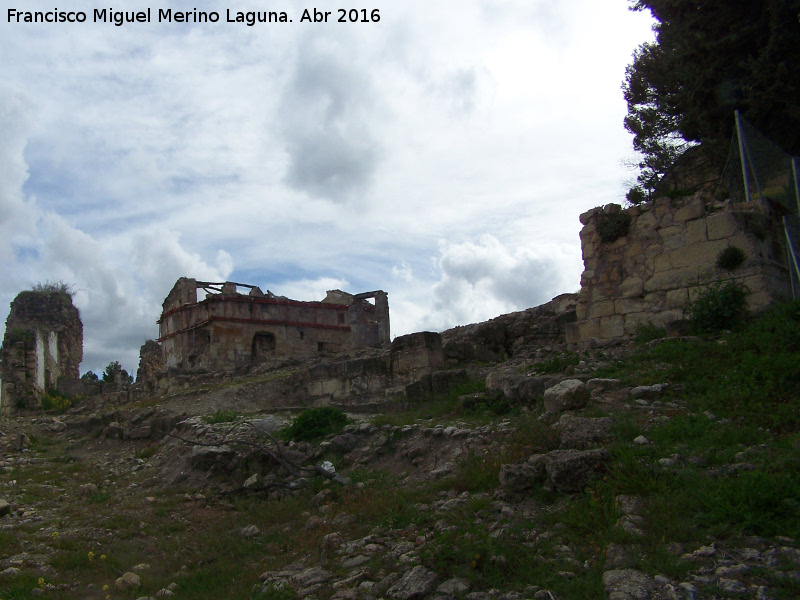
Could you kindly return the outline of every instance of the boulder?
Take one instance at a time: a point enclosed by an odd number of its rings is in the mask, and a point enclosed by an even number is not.
[[[614,421],[612,417],[590,418],[578,417],[566,414],[561,416],[558,424],[560,431],[560,448],[584,450],[597,447],[609,441],[611,437],[611,428]]]
[[[350,433],[346,433],[333,437],[330,441],[331,449],[344,453],[349,452],[356,448],[358,442],[356,437]]]
[[[391,586],[387,592],[387,596],[396,600],[414,600],[425,596],[433,591],[438,581],[437,575],[423,566],[418,565],[403,575],[401,579]]]
[[[78,491],[79,496],[88,497],[95,496],[99,494],[99,489],[97,485],[93,483],[88,483],[79,486]]]
[[[585,383],[576,379],[567,379],[544,391],[544,407],[547,412],[557,412],[585,407],[590,398],[591,392]]]
[[[140,426],[131,429],[127,432],[127,436],[123,436],[129,439],[146,439],[150,437],[151,433],[151,426]]]
[[[141,578],[135,573],[131,572],[127,572],[115,581],[115,588],[120,591],[124,591],[140,587],[141,585]]]
[[[14,450],[21,451],[27,448],[31,445],[31,442],[27,435],[23,433],[19,433],[16,438],[12,446]]]
[[[153,418],[150,424],[151,436],[155,439],[161,439],[166,434],[172,431],[179,421],[179,417],[172,415],[174,416],[162,416]]]
[[[527,404],[532,404],[540,399],[544,393],[546,384],[551,380],[552,376],[523,375],[513,370],[501,368],[493,370],[487,375],[485,383],[487,392],[500,392],[510,400]]]
[[[499,477],[500,486],[510,491],[524,491],[541,485],[546,479],[547,475],[545,465],[544,455],[534,455],[528,462],[522,463],[506,464],[501,466]],[[541,457],[537,460],[530,460],[536,457]]]
[[[609,600],[649,600],[655,587],[655,582],[651,577],[642,572],[632,569],[617,569],[608,571],[603,574],[603,583]]]
[[[631,390],[631,395],[633,399],[656,399],[661,397],[669,385],[669,384],[664,383],[648,386],[642,386],[636,387]]]
[[[0,517],[2,517],[10,514],[11,512],[11,507],[8,501],[4,500],[5,499],[0,499]]]
[[[609,458],[609,454],[605,449],[581,450],[568,449],[566,450],[556,450],[546,454],[546,469],[550,482],[555,490],[562,492],[581,492],[593,478],[603,473]]]
[[[226,462],[232,459],[234,455],[234,451],[228,446],[222,445],[220,446],[197,446],[193,447],[189,460],[191,468],[202,470],[210,469],[215,464],[219,462]]]
[[[291,577],[292,584],[298,588],[303,589],[326,583],[332,579],[333,577],[332,573],[320,567],[313,567],[304,570],[301,572]]]

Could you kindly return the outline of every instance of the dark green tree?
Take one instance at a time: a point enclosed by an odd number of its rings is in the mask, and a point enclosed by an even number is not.
[[[122,367],[118,361],[113,361],[107,365],[102,375],[102,381],[105,383],[113,383],[116,379],[117,375],[120,374],[123,381],[130,383],[133,383],[133,377]]]
[[[650,196],[664,176],[688,148],[699,145],[696,155],[713,170],[722,171],[735,125],[732,113],[737,109],[759,129],[790,153],[800,154],[800,45],[800,0],[630,0],[633,11],[649,10],[655,19],[656,41],[638,47],[626,72],[622,90],[629,109],[624,126],[634,135],[633,148],[641,154],[637,187],[629,193],[629,200],[641,200]]]

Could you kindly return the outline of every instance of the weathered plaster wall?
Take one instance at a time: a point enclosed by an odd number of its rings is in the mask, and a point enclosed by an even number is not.
[[[595,208],[580,216],[583,228],[580,234],[585,268],[581,280],[581,291],[576,308],[577,321],[565,327],[568,343],[630,338],[640,325],[650,323],[661,326],[678,326],[685,318],[685,306],[710,284],[731,278],[746,285],[750,292],[748,299],[750,310],[762,310],[775,296],[789,294],[780,216],[771,212],[778,209],[753,203],[707,205],[700,196],[674,200],[665,198],[624,210],[632,218],[628,234],[611,243],[602,243],[597,227],[603,215],[622,210],[618,205]],[[718,254],[728,246],[737,246],[747,254],[747,261],[731,273],[715,266]]]
[[[323,302],[300,302],[264,293],[256,287],[250,287],[249,295],[237,293],[237,284],[228,282],[221,286],[221,293],[209,293],[202,301],[197,299],[198,289],[218,284],[204,284],[188,278],[180,278],[165,301],[160,322],[160,340],[167,369],[206,371],[224,371],[260,363],[275,357],[290,357],[305,358],[350,347],[365,346],[380,347],[389,345],[388,297],[384,292],[378,291],[354,296],[337,290],[330,292]]]

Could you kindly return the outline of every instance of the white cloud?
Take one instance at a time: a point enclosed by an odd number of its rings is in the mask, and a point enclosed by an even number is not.
[[[432,319],[449,326],[486,320],[497,315],[538,305],[545,302],[562,291],[571,291],[569,285],[575,286],[571,273],[562,270],[567,258],[562,248],[543,248],[532,244],[527,246],[507,247],[492,235],[487,234],[480,237],[478,242],[441,243],[439,264],[442,279],[433,286],[434,305]]]
[[[85,324],[86,358],[83,368],[101,369],[112,359],[135,371],[139,344],[155,334],[162,301],[179,276],[257,284],[298,300],[322,299],[329,288],[355,292],[382,288],[389,291],[393,334],[443,328],[527,307],[576,288],[581,271],[577,216],[586,209],[622,199],[621,181],[630,176],[619,160],[630,153],[620,84],[634,47],[652,35],[645,14],[628,12],[626,3],[556,2],[552,0],[376,1],[380,23],[300,25],[300,3],[290,0],[286,8],[299,22],[256,26],[155,24],[117,27],[107,24],[24,26],[0,22],[0,63],[4,65],[4,89],[0,95],[0,293],[3,310],[18,292],[38,281],[61,279],[74,284]],[[224,11],[224,2],[200,2],[198,9]],[[53,10],[45,0],[30,0],[28,10]],[[72,0],[71,10],[92,10],[89,0]]]
[[[325,297],[328,290],[337,290],[348,291],[349,285],[348,280],[326,277],[322,277],[314,280],[307,279],[284,282],[280,285],[280,289],[272,292],[293,299],[304,301],[322,301]]]
[[[216,264],[209,264],[199,254],[187,251],[181,244],[181,233],[167,229],[155,228],[138,234],[132,239],[130,260],[134,277],[143,284],[145,289],[152,295],[160,294],[165,297],[179,277],[192,277],[199,280],[218,282],[225,281],[232,272],[234,266],[232,257],[227,251],[219,249],[216,256]]]

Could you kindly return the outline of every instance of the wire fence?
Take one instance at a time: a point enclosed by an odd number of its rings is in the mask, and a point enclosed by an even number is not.
[[[800,159],[785,152],[775,143],[762,133],[736,111],[736,132],[733,137],[727,163],[722,176],[722,184],[726,186],[733,202],[770,201],[784,208],[787,214],[782,218],[787,252],[786,262],[789,272],[793,298],[800,297]]]
[[[800,214],[800,181],[799,177],[800,161],[784,151],[736,111],[736,132],[733,137],[727,163],[722,178],[734,202],[742,202],[754,200],[769,200],[782,206],[792,214]]]

